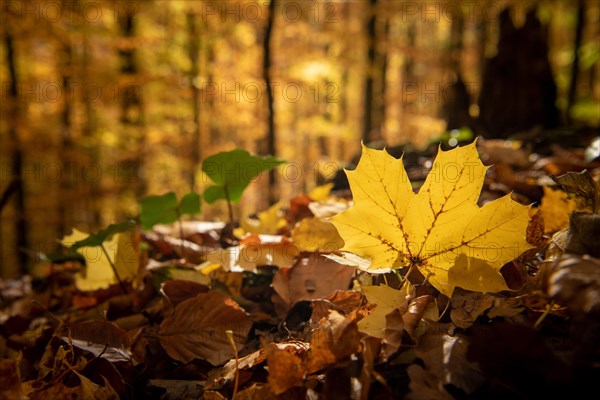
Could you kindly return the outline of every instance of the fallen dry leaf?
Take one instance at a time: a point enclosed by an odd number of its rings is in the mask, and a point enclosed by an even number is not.
[[[358,327],[360,331],[381,339],[385,336],[386,322],[386,315],[402,306],[406,309],[408,300],[406,286],[401,290],[392,289],[384,284],[379,286],[366,286],[362,287],[363,293],[367,299],[367,301],[376,306],[371,311],[369,315],[362,319],[358,323]]]
[[[597,244],[600,243],[600,215],[580,212],[572,212],[566,239],[566,245],[565,252],[582,255],[587,254],[593,257],[600,258],[600,246]]]
[[[96,320],[92,321],[80,322],[68,326],[67,335],[62,337],[65,342],[70,343],[74,346],[90,352],[95,355],[106,359],[111,362],[124,361],[129,361],[131,358],[131,343],[127,332],[120,328],[112,322],[104,320]]]
[[[595,316],[600,316],[600,260],[589,256],[579,256],[566,254],[557,260],[554,268],[549,277],[547,290],[548,294],[562,304],[568,306],[573,310],[578,311]]]
[[[251,318],[230,298],[213,290],[183,301],[176,306],[173,315],[167,318],[161,323],[158,335],[161,344],[172,358],[187,363],[195,359],[203,359],[214,365],[219,365],[232,358],[234,354],[225,332],[231,329],[236,347],[240,350],[245,344],[252,322]]]
[[[461,293],[455,293],[451,300],[451,307],[450,316],[453,323],[458,327],[465,329],[471,327],[480,316],[494,304],[494,297],[488,294],[477,293],[473,292],[463,292]]]
[[[337,290],[344,290],[348,289],[355,271],[353,267],[342,265],[319,254],[315,253],[310,253],[305,255],[300,256],[294,265],[290,268],[280,268],[276,273],[273,279],[273,288],[282,301],[280,304],[280,313],[284,313],[297,301],[323,298],[331,294]]]
[[[501,267],[531,247],[526,241],[526,231],[529,220],[529,208],[513,201],[508,195],[479,207],[477,203],[487,168],[481,163],[474,143],[451,151],[439,151],[432,168],[418,194],[414,193],[401,159],[395,159],[385,151],[370,150],[363,145],[363,154],[356,170],[347,172],[355,204],[348,210],[331,218],[345,242],[344,250],[370,257],[372,262],[370,269],[416,267],[436,289],[450,298],[456,286],[472,291],[493,292],[509,289],[500,272]]]
[[[424,295],[412,299],[408,305],[408,309],[403,313],[404,329],[408,332],[411,337],[415,338],[420,335],[419,324],[423,318],[425,318],[436,321],[439,318],[437,308],[435,304],[435,299],[429,295]]]
[[[276,242],[266,242],[256,235],[250,238],[246,238],[240,248],[237,263],[243,270],[250,271],[256,271],[257,266],[272,265],[282,268],[286,268],[292,266],[298,257],[299,251],[298,247],[293,243],[286,239],[282,238]]]
[[[321,320],[319,328],[312,332],[310,340],[310,349],[308,355],[308,362],[307,367],[308,373],[313,373],[348,357],[357,351],[360,339],[356,323],[349,319],[344,318],[342,315],[335,311],[330,311],[328,317]]]
[[[407,372],[410,379],[409,387],[410,391],[405,398],[412,400],[452,400],[454,399],[443,386],[443,384],[434,373],[426,370],[418,364],[412,364],[407,368]]]
[[[503,298],[495,297],[493,305],[486,313],[488,317],[492,319],[498,317],[507,318],[511,318],[516,316],[520,314],[525,309],[524,307],[523,300],[519,298]]]
[[[532,208],[530,211],[530,221],[527,228],[526,235],[526,239],[528,243],[534,246],[539,246],[546,242],[546,239],[544,238],[545,226],[545,222],[541,212],[539,209]]]
[[[568,226],[569,222],[569,217],[572,212],[576,210],[577,206],[573,200],[569,199],[566,193],[561,190],[555,190],[545,186],[543,186],[544,194],[541,202],[540,211],[545,222],[545,233],[554,233]]]
[[[177,279],[172,279],[161,284],[161,291],[167,298],[174,307],[186,299],[194,297],[199,294],[208,292],[209,288],[202,284],[192,281]]]
[[[399,308],[395,308],[385,316],[386,320],[383,340],[381,342],[381,351],[383,360],[388,360],[400,347],[402,343],[402,338],[404,331],[404,324],[402,316],[402,312]]]
[[[600,210],[600,183],[594,180],[589,171],[586,170],[581,172],[569,172],[554,179],[554,181],[561,185],[567,193],[572,194],[579,210],[588,210],[597,214]]]
[[[250,369],[264,362],[267,358],[264,349],[260,349],[256,351],[238,359],[236,363],[235,359],[229,360],[222,368],[218,376],[213,378],[214,384],[219,387],[229,382],[232,382],[235,378],[236,371]]]
[[[269,374],[268,381],[272,392],[277,395],[281,394],[293,387],[302,385],[306,372],[306,368],[303,362],[302,355],[306,350],[305,345],[299,344],[280,344],[270,343],[264,348],[267,360]]]
[[[442,385],[452,385],[462,390],[467,394],[472,394],[484,383],[485,379],[476,364],[466,359],[466,355],[469,343],[466,336],[456,334],[452,335],[440,329],[429,329],[420,339],[414,350],[417,356],[424,361],[426,370],[435,376],[437,382]],[[444,324],[437,327],[444,327]]]
[[[49,386],[30,394],[29,399],[34,400],[63,399],[80,399],[109,400],[118,400],[119,396],[103,376],[104,385],[99,385],[77,372],[73,371],[80,382],[78,385],[71,387],[59,382],[54,383]]]

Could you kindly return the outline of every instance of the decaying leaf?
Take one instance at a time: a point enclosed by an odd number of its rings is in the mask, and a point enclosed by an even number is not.
[[[544,219],[540,210],[536,208],[530,208],[530,216],[531,218],[527,228],[526,235],[526,239],[528,243],[534,246],[538,246],[546,242],[546,240],[544,237],[545,227],[545,223]]]
[[[280,312],[285,313],[296,301],[323,298],[331,294],[337,290],[343,290],[348,289],[355,271],[353,268],[343,265],[337,263],[316,253],[312,253],[306,256],[299,257],[295,264],[290,268],[280,268],[275,275],[273,279],[273,288],[282,301]]]
[[[257,383],[254,383],[249,387],[237,393],[236,400],[253,400],[257,399],[266,400],[280,400],[281,396],[275,395],[270,389],[269,385]],[[306,397],[301,397],[302,400]]]
[[[193,281],[177,279],[165,281],[161,286],[161,290],[174,307],[186,299],[192,298],[201,293],[206,293],[209,289],[207,286]]]
[[[349,357],[359,350],[360,339],[356,323],[335,311],[330,311],[327,317],[322,319],[317,329],[312,332],[310,343],[296,342],[289,343],[269,344],[264,348],[267,360],[269,374],[268,381],[272,391],[276,394],[281,394],[295,386],[302,385],[307,375],[312,374]]]
[[[104,385],[99,385],[77,372],[73,372],[81,382],[77,385],[72,387],[67,386],[60,382],[57,382],[38,391],[31,393],[29,398],[33,400],[64,399],[81,399],[110,400],[118,400],[119,396],[103,376]]]
[[[274,265],[284,269],[293,265],[298,255],[298,248],[288,240],[284,239],[276,241],[264,241],[258,237],[258,240],[245,240],[240,249],[239,256],[236,263],[243,269],[247,271],[255,271],[258,266]]]
[[[554,190],[544,185],[544,196],[542,200],[540,208],[545,224],[545,233],[554,233],[568,226],[570,214],[577,209],[577,205],[573,200],[569,199],[566,193],[561,190]]]
[[[305,218],[298,223],[296,227],[292,230],[292,241],[303,251],[313,252],[315,251],[332,252],[337,252],[344,244],[335,227],[330,221],[314,217],[312,218]]]
[[[344,317],[336,311],[330,311],[328,317],[322,320],[321,326],[312,333],[310,341],[310,348],[308,356],[308,363],[307,367],[308,373],[313,373],[337,362],[355,353],[358,349],[360,339],[356,323]]]
[[[384,360],[389,359],[400,347],[402,343],[402,338],[404,330],[404,324],[402,316],[402,312],[398,307],[385,316],[386,319],[384,335],[383,339],[381,343],[382,347],[381,351]]]
[[[131,346],[130,339],[126,331],[120,328],[112,322],[104,320],[94,320],[73,324],[68,327],[67,332],[68,336],[63,336],[63,340],[68,343],[72,343],[76,347],[83,349],[90,352],[96,356],[102,357],[112,362],[123,361],[129,361],[131,358]]]
[[[548,282],[548,294],[557,300],[562,304],[569,306],[572,310],[578,311],[595,316],[600,316],[600,260],[589,256],[564,255],[557,260]]]
[[[569,172],[555,178],[553,177],[554,181],[561,185],[567,193],[572,194],[579,210],[588,210],[595,213],[600,213],[600,183],[594,180],[589,171],[585,170],[581,172]]]
[[[414,338],[418,336],[422,333],[419,324],[424,317],[431,320],[437,320],[439,316],[437,308],[433,297],[429,295],[424,295],[412,299],[408,305],[408,309],[403,313],[404,329]]]
[[[567,231],[566,239],[565,252],[582,255],[588,254],[594,257],[600,258],[600,246],[597,244],[600,243],[600,215],[581,212],[575,212],[571,214],[568,232]]]
[[[298,344],[279,344],[271,343],[265,347],[265,353],[267,357],[268,370],[269,372],[268,380],[271,391],[277,395],[281,394],[293,387],[302,385],[306,373],[306,369],[302,359],[302,354],[305,352],[306,348]]]
[[[225,383],[232,382],[235,378],[236,371],[250,369],[264,362],[267,357],[263,348],[238,359],[236,363],[235,359],[229,360],[222,368],[221,373],[214,380],[215,384],[219,386]]]
[[[230,329],[233,333],[234,341],[238,349],[243,347],[247,338],[252,322],[251,318],[232,300],[228,297],[215,291],[210,291],[206,293],[201,293],[192,298],[183,301],[176,306],[173,315],[167,318],[161,323],[158,335],[161,343],[171,358],[187,363],[197,358],[206,360],[213,365],[219,365],[232,358],[234,354],[225,332]]]
[[[385,268],[416,267],[437,290],[450,297],[456,286],[472,291],[493,292],[509,289],[499,271],[501,267],[531,247],[526,241],[526,231],[529,220],[529,208],[513,201],[508,195],[479,207],[477,203],[487,168],[481,163],[474,144],[448,151],[439,151],[432,168],[418,194],[414,193],[401,159],[395,159],[386,152],[369,149],[363,145],[363,154],[356,170],[347,172],[355,203],[350,209],[331,218],[345,242],[344,249],[372,259],[371,270]]]
[[[426,370],[434,375],[438,383],[444,385],[450,384],[462,390],[467,394],[471,394],[484,383],[485,379],[478,367],[476,363],[469,361],[466,356],[469,342],[465,336],[457,334],[452,335],[440,329],[430,329],[426,334],[421,337],[415,349],[416,355],[424,361]],[[444,327],[444,325],[439,325],[439,328]]]
[[[477,318],[479,317],[494,304],[494,297],[488,294],[468,292],[462,293],[455,293],[452,298],[451,303],[452,310],[451,308],[450,316],[453,323],[458,327],[465,329],[473,325]]]
[[[443,384],[434,373],[426,370],[418,364],[412,364],[407,368],[407,372],[410,379],[409,389],[411,390],[406,397],[407,399],[414,400],[452,400],[454,399],[443,386]]]

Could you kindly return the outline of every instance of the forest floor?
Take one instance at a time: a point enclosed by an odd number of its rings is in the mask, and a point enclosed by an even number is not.
[[[39,260],[30,276],[0,281],[0,399],[350,399],[555,398],[593,392],[600,367],[600,191],[598,183],[600,161],[586,157],[583,149],[549,146],[535,150],[509,142],[480,140],[477,145],[484,165],[491,165],[474,197],[464,192],[474,205],[459,204],[457,221],[483,209],[477,207],[512,197],[510,225],[522,220],[524,249],[489,273],[487,269],[475,278],[445,277],[420,254],[389,270],[365,271],[369,255],[342,252],[357,247],[343,219],[328,219],[342,211],[366,232],[360,243],[378,239],[377,247],[388,243],[379,213],[387,210],[377,186],[359,192],[380,165],[396,167],[385,174],[406,173],[414,187],[428,187],[432,211],[438,189],[448,200],[449,192],[427,180],[436,155],[424,152],[405,154],[402,167],[380,152],[368,153],[373,165],[359,164],[349,188],[325,186],[233,224],[191,221],[141,229],[138,223],[126,232],[115,229],[100,240],[104,247],[90,245],[60,258]],[[62,243],[82,241],[76,232]],[[481,221],[490,226],[498,212]],[[517,240],[506,233],[495,240]],[[477,261],[493,263],[483,255]],[[387,194],[386,178],[380,179]]]

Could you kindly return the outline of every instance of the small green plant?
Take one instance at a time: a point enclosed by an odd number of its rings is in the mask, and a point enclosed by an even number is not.
[[[149,230],[157,224],[169,224],[179,220],[179,225],[182,255],[183,255],[185,250],[184,245],[183,227],[181,219],[182,215],[191,215],[199,213],[201,208],[201,204],[200,195],[194,191],[184,195],[179,202],[174,192],[170,192],[163,195],[154,195],[145,197],[139,201],[140,209],[140,219],[141,225],[144,230]]]
[[[238,203],[244,191],[251,181],[258,176],[261,172],[270,170],[285,162],[276,158],[271,156],[261,157],[252,155],[246,151],[241,149],[237,149],[231,151],[218,153],[205,159],[202,164],[202,170],[215,184],[208,187],[203,194],[204,199],[207,203],[211,204],[218,200],[226,200],[228,205],[229,218],[229,222],[233,224],[233,214],[232,203]]]

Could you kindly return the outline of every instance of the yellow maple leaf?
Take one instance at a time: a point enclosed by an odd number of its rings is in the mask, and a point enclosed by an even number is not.
[[[301,251],[308,251],[312,252],[316,251],[333,252],[337,252],[344,244],[344,243],[333,224],[327,220],[313,217],[311,218],[305,218],[298,223],[291,232],[291,237],[295,244],[299,247]]]
[[[285,227],[287,223],[282,214],[281,208],[281,204],[278,202],[265,211],[259,212],[256,219],[244,218],[241,222],[241,227],[247,232],[259,234],[276,234],[281,228]]]
[[[110,239],[104,242],[103,244],[107,251],[110,261],[99,246],[81,248],[77,252],[83,256],[86,262],[86,268],[79,272],[75,276],[75,284],[77,288],[82,291],[91,291],[108,288],[111,285],[117,283],[117,279],[109,262],[113,262],[118,273],[121,279],[126,280],[132,280],[136,275],[139,264],[139,252],[135,246],[133,240],[131,232],[124,232],[126,233],[116,234]],[[74,229],[72,234],[64,237],[61,242],[64,246],[69,247],[74,243],[87,238],[90,234]]]
[[[482,164],[474,143],[448,151],[439,151],[432,168],[418,194],[414,193],[401,159],[395,159],[384,150],[380,151],[364,147],[361,159],[355,171],[346,171],[355,202],[350,209],[334,216],[332,220],[345,242],[344,250],[371,258],[370,270],[407,266],[415,267],[443,294],[451,296],[456,286],[472,291],[493,292],[509,289],[500,272],[501,267],[531,247],[526,241],[526,230],[529,220],[529,207],[518,204],[507,195],[481,207],[477,205],[487,167]]]
[[[314,188],[308,195],[309,198],[314,201],[325,201],[329,199],[330,193],[334,185],[333,183],[329,183],[327,184],[321,185]]]
[[[365,317],[358,322],[358,326],[359,330],[375,337],[382,338],[384,337],[386,325],[386,315],[407,302],[408,285],[404,285],[403,290],[397,290],[384,285],[379,286],[363,286],[362,290],[369,303],[376,305],[369,315]]]

